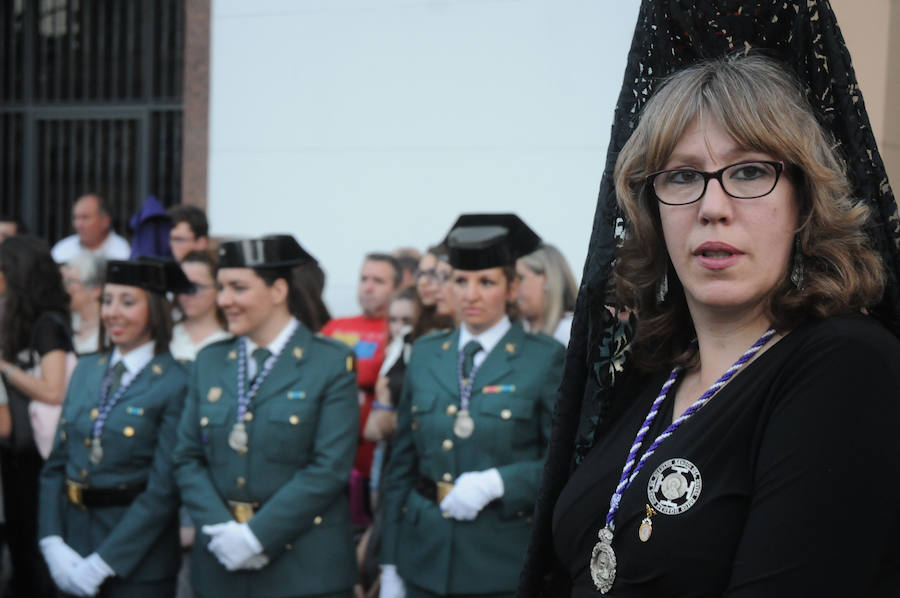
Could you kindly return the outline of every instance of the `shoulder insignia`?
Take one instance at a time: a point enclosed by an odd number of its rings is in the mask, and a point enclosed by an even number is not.
[[[303,349],[300,347],[294,347],[293,352],[293,356],[298,360],[302,359],[303,355]]]
[[[513,343],[508,343],[505,345],[505,349],[509,354],[514,354],[516,349],[516,345]]]

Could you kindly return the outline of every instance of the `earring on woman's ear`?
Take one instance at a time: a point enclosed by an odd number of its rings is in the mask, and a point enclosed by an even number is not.
[[[794,249],[792,260],[792,267],[790,277],[791,282],[797,290],[802,290],[804,281],[805,269],[803,255],[801,249],[799,238],[795,238]]]
[[[665,299],[668,292],[668,285],[667,274],[664,275],[658,287],[656,296],[657,304],[663,303]]]

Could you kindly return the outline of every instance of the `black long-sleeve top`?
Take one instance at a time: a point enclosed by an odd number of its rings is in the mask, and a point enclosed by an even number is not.
[[[621,500],[613,545],[619,565],[610,598],[642,597],[878,597],[900,596],[900,444],[896,425],[900,418],[900,341],[867,316],[846,316],[799,326],[747,366],[652,455]],[[555,551],[571,577],[573,598],[600,597],[590,577],[589,561],[630,445],[669,372],[655,374],[572,475],[556,504],[553,527]],[[662,465],[662,478],[676,471],[663,463],[678,458],[693,464],[695,471],[681,463],[678,474],[691,485],[668,495],[683,493],[669,502],[658,484],[647,491],[652,475]],[[672,420],[674,388],[669,394],[644,443],[642,452]],[[657,513],[651,517],[652,533],[647,543],[639,540],[639,527],[653,501],[674,514]],[[701,487],[694,503],[690,497],[696,490],[697,476]]]

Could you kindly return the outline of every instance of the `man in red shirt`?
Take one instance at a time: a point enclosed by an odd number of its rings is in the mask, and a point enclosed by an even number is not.
[[[384,351],[388,341],[388,311],[392,295],[399,286],[402,274],[400,267],[395,258],[388,254],[372,253],[366,256],[361,271],[358,290],[358,301],[364,313],[360,316],[330,320],[321,330],[321,334],[343,342],[353,348],[357,361],[357,383],[359,388],[361,413],[359,446],[354,466],[355,477],[363,481],[362,494],[368,497],[368,485],[375,443],[363,439],[362,434],[374,397],[374,388],[384,356]],[[354,506],[355,523],[368,524],[369,508],[365,507],[361,513],[356,512],[360,504]],[[355,492],[359,488],[350,488]],[[365,516],[361,521],[360,514]]]

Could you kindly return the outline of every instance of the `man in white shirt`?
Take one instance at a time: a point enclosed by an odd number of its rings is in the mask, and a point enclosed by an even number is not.
[[[111,230],[111,218],[102,198],[98,194],[91,193],[79,197],[73,206],[72,217],[73,227],[77,233],[58,241],[51,250],[52,256],[57,263],[65,264],[83,251],[89,251],[108,260],[127,260],[130,256],[131,250],[128,242]]]

